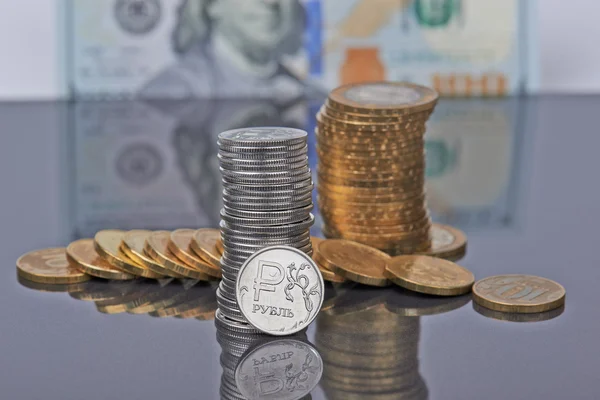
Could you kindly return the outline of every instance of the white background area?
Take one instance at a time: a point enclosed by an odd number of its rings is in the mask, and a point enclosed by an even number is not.
[[[0,0],[0,53],[2,57],[0,64],[0,100],[51,99],[64,96],[62,61],[63,44],[61,39],[63,22],[59,14],[58,0]],[[540,79],[540,90],[544,93],[591,93],[600,92],[600,25],[597,20],[600,13],[600,0],[538,0],[534,18],[538,28]]]

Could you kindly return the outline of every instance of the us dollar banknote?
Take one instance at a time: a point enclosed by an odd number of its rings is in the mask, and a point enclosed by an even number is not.
[[[63,0],[62,4],[67,20],[66,42],[68,46],[66,68],[70,94],[76,98],[130,98],[276,97],[281,99],[320,95],[344,83],[378,80],[407,80],[431,86],[446,95],[501,95],[519,92],[537,75],[532,60],[535,48],[531,39],[531,1],[509,0],[150,0]]]

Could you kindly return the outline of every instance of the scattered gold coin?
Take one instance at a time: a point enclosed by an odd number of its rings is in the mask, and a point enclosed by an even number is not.
[[[326,239],[311,236],[311,241],[313,252],[312,257],[319,269],[322,275],[324,280],[334,283],[340,283],[345,281],[346,279],[327,268],[323,265],[317,260],[318,256],[318,245]]]
[[[203,251],[194,251],[194,235],[196,231],[191,229],[179,229],[171,232],[168,246],[171,251],[180,259],[186,263],[195,267],[206,274],[217,278],[221,278],[221,270],[219,264],[210,263],[202,257]],[[216,252],[214,244],[212,244],[214,252],[215,250]]]
[[[138,276],[156,279],[163,277],[142,264],[137,263],[126,255],[120,248],[125,232],[120,230],[102,230],[96,233],[94,240],[95,249],[99,255],[116,268],[128,273]]]
[[[123,238],[120,249],[131,259],[138,264],[140,264],[160,275],[176,278],[183,278],[183,276],[176,273],[165,268],[144,253],[144,247],[146,240],[153,231],[145,230],[133,230],[126,232]]]
[[[169,250],[168,245],[170,238],[170,232],[166,231],[155,231],[147,238],[144,250],[145,254],[153,259],[167,269],[185,277],[198,280],[210,280],[212,278],[193,266],[187,264],[178,258]]]
[[[536,313],[526,313],[504,312],[492,310],[482,306],[475,302],[473,302],[473,309],[478,313],[488,318],[504,321],[515,322],[538,322],[550,320],[562,315],[565,309],[564,305],[548,311]]]
[[[68,284],[82,282],[89,280],[90,276],[82,272],[69,263],[66,256],[66,248],[49,248],[40,250],[32,251],[21,256],[16,263],[18,275],[21,277],[34,282],[50,284]]]
[[[427,251],[421,254],[442,258],[453,261],[456,261],[462,258],[466,254],[467,239],[466,235],[460,230],[450,226],[436,223],[433,223],[430,230],[431,248]]]
[[[94,239],[81,239],[69,244],[67,248],[67,257],[74,266],[81,271],[87,274],[104,279],[125,280],[134,279],[136,276],[125,272],[114,267],[101,257],[98,254],[94,248]]]
[[[219,237],[216,242],[216,248],[219,254],[219,256],[222,256],[224,249],[222,239],[223,238]]]
[[[388,286],[389,282],[384,275],[385,268],[391,257],[385,253],[374,248],[351,241],[339,239],[326,240],[319,244],[317,256],[317,261],[323,264],[324,267],[349,280],[371,286]]]
[[[222,243],[219,229],[203,228],[195,231],[193,238],[191,241],[190,246],[195,253],[220,271],[220,259],[223,251],[219,249],[219,242],[222,250]]]
[[[427,256],[416,255],[414,256],[400,256],[394,257],[389,261],[384,275],[394,283],[400,286],[410,290],[422,293],[441,296],[453,296],[467,293],[470,291],[474,281],[474,276],[469,270],[454,263],[443,259]]]
[[[564,305],[566,292],[563,286],[549,279],[528,275],[501,275],[485,278],[475,283],[473,287],[473,300],[482,306],[492,310],[513,313],[536,313],[548,311],[560,307]]]

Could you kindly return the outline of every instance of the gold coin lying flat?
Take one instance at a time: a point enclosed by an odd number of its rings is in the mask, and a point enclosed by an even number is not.
[[[345,281],[346,279],[343,277],[326,268],[326,267],[317,261],[318,248],[319,244],[325,240],[317,237],[311,236],[310,240],[312,245],[313,252],[312,257],[319,269],[322,275],[324,280],[334,283],[340,283]]]
[[[341,239],[324,240],[318,247],[317,259],[324,267],[349,280],[371,286],[385,286],[389,285],[389,281],[385,278],[384,273],[388,260],[392,257],[374,248],[365,245],[350,241]]]
[[[178,229],[170,233],[170,239],[168,245],[170,250],[180,259],[186,263],[195,267],[206,274],[217,278],[221,277],[221,270],[219,265],[218,269],[214,264],[208,262],[203,258],[201,258],[202,254],[206,254],[202,249],[194,247],[195,240],[194,239],[196,231],[191,229]],[[214,243],[212,243],[212,251],[216,253],[216,248]]]
[[[548,311],[560,307],[564,305],[566,292],[563,286],[551,280],[535,276],[527,275],[501,275],[485,278],[475,283],[473,287],[473,300],[482,306],[492,310],[513,313],[536,313]]]
[[[66,256],[66,248],[50,248],[48,249],[36,250],[23,255],[18,259],[16,263],[18,275],[21,277],[34,282],[50,284],[68,284],[82,282],[89,280],[90,276],[82,272],[69,263]]]
[[[67,258],[76,268],[85,273],[99,278],[117,280],[124,280],[135,279],[134,275],[122,271],[114,267],[102,258],[98,254],[94,248],[94,239],[80,239],[70,244],[67,248]]]
[[[164,277],[156,273],[145,266],[136,262],[128,257],[126,255],[120,248],[125,232],[120,230],[102,230],[97,232],[94,239],[95,248],[98,254],[116,268],[131,274],[143,277],[156,279]]]
[[[454,261],[463,257],[466,252],[467,238],[463,232],[453,227],[437,223],[433,223],[430,229],[431,247],[428,251],[422,254],[446,259]]]
[[[132,230],[125,233],[121,245],[121,250],[131,259],[138,264],[143,265],[149,269],[160,275],[175,278],[183,278],[183,276],[175,273],[166,269],[161,265],[145,254],[144,253],[144,247],[146,240],[153,231],[145,230]]]
[[[222,256],[224,249],[222,239],[220,236],[217,240],[216,244],[216,248],[219,254],[219,256]]]
[[[565,309],[564,305],[554,309],[547,311],[536,313],[520,313],[496,311],[482,306],[475,302],[473,302],[473,307],[476,312],[488,318],[504,321],[515,322],[540,322],[550,320],[562,315]]]
[[[218,244],[220,241],[222,246],[221,238],[219,229],[203,228],[195,231],[190,246],[194,252],[196,252],[198,256],[208,262],[220,271],[220,260],[222,252],[218,248]]]
[[[196,268],[180,260],[168,249],[168,245],[170,238],[170,232],[166,231],[155,231],[147,239],[144,249],[145,254],[153,259],[167,269],[185,277],[197,280],[208,280],[212,278]]]
[[[442,296],[453,296],[467,293],[470,291],[474,281],[474,275],[468,270],[450,261],[434,257],[417,255],[413,256],[398,256],[393,258],[389,261],[386,269],[385,276],[397,285],[413,291],[428,294]]]

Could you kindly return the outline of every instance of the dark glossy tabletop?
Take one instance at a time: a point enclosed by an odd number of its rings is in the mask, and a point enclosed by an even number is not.
[[[260,100],[167,103],[29,103],[0,104],[0,260],[4,266],[0,282],[0,395],[7,399],[218,399],[223,371],[220,363],[221,347],[211,312],[214,308],[214,286],[146,283],[111,287],[99,283],[66,289],[74,293],[54,293],[24,286],[16,278],[15,260],[28,250],[66,245],[75,238],[90,237],[99,229],[214,227],[219,221],[220,187],[215,137],[220,131],[244,126],[279,125],[312,129],[320,101],[279,104]],[[600,399],[597,377],[600,370],[600,310],[596,293],[600,280],[600,196],[597,122],[600,97],[544,97],[494,100],[441,100],[427,128],[428,201],[434,220],[454,225],[468,233],[468,256],[460,262],[479,278],[502,273],[534,273],[560,282],[567,290],[566,308],[560,316],[541,322],[509,322],[486,317],[475,311],[469,298],[443,299],[420,298],[398,289],[378,290],[344,286],[328,288],[326,308],[309,328],[306,336],[320,354],[326,369],[319,385],[311,393],[312,399],[382,398],[483,399]],[[122,302],[155,293],[176,296],[184,293],[191,298],[189,318],[159,318],[143,315],[101,313],[89,299],[96,295]],[[391,365],[385,396],[371,397],[365,391],[378,392],[360,372]],[[353,367],[356,375],[347,375],[339,365]],[[312,234],[318,234],[319,218]],[[310,165],[316,162],[313,148]]]

